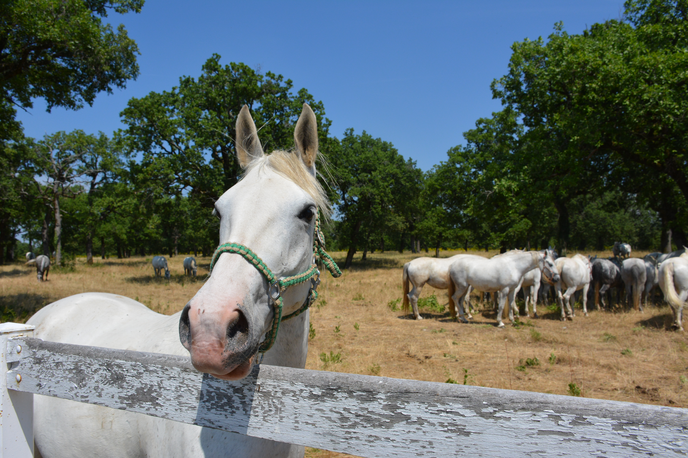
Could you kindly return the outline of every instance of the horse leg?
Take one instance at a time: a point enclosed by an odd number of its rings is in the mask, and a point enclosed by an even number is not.
[[[505,292],[509,290],[503,290],[498,293],[498,310],[497,314],[498,328],[502,328],[505,326],[502,320],[502,317],[505,304],[508,298]],[[513,323],[513,312],[514,311],[510,310],[510,318]]]
[[[589,283],[587,283],[583,288],[583,306],[584,316],[588,317],[587,307],[587,303],[589,287]]]
[[[467,305],[468,306],[464,308],[465,313],[466,312],[468,319],[473,319],[472,314],[471,316],[471,311],[475,311],[473,307],[472,306],[470,299],[470,295],[473,289],[471,285],[469,285],[467,290],[462,301],[462,305],[464,300]]]
[[[531,300],[533,288],[533,286],[529,286],[531,287],[524,287],[523,290],[524,294],[525,314],[526,317],[530,317],[529,310],[529,302],[534,302]]]
[[[422,286],[417,286],[412,283],[413,287],[408,294],[409,301],[411,302],[413,313],[416,320],[424,319],[420,316],[418,306],[418,299],[422,291]]]
[[[515,290],[510,290],[506,293],[504,293],[504,289],[501,294],[507,294],[507,298],[509,302],[510,307],[509,308],[509,319],[513,325],[515,322],[515,317],[518,317],[520,313],[516,307],[515,303],[517,290],[513,289]]]
[[[575,302],[573,308],[571,305],[571,297],[575,295],[576,290],[576,286],[569,287],[564,295],[566,306],[566,312],[570,321],[575,315],[574,309],[575,307]],[[563,309],[562,312],[563,315]]]
[[[534,282],[534,283],[531,287],[531,299],[533,311],[533,314],[534,318],[538,318],[536,307],[537,307],[537,303],[540,286],[540,282]],[[526,314],[528,314],[528,310],[526,306]]]
[[[463,297],[466,293],[469,288],[465,285],[457,285],[454,293],[451,297],[451,301],[458,311],[459,315],[457,318],[460,321],[466,323],[467,321],[464,315],[465,315],[463,304]]]
[[[556,299],[560,307],[561,313],[561,321],[565,321],[566,319],[564,301],[563,296],[561,290],[561,286],[558,282],[555,286]]]

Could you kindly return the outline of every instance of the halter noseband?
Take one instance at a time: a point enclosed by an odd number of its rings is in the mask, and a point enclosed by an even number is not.
[[[216,262],[223,253],[232,253],[239,254],[265,276],[269,284],[268,293],[269,300],[273,302],[273,317],[272,324],[258,350],[261,354],[267,352],[275,342],[281,321],[295,317],[307,310],[318,297],[317,288],[320,282],[320,272],[315,263],[316,258],[321,260],[333,277],[337,278],[342,274],[337,265],[329,254],[324,251],[324,239],[320,227],[319,216],[316,216],[314,239],[314,249],[313,264],[304,272],[291,276],[278,279],[268,267],[252,250],[240,244],[232,243],[221,244],[216,250],[211,261],[210,268],[211,273]],[[283,302],[282,293],[290,286],[306,282],[311,279],[311,286],[305,301],[299,309],[282,318],[282,312]]]

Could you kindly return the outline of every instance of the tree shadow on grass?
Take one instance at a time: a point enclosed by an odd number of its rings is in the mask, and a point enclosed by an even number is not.
[[[169,280],[165,280],[164,276],[156,277],[153,275],[140,275],[126,278],[126,282],[145,285],[158,284],[164,285],[167,284],[178,284],[182,285],[187,284],[201,283],[205,281],[207,275],[199,275],[195,277],[180,275],[171,275]]]
[[[12,322],[23,323],[35,313],[51,301],[49,297],[44,295],[29,293],[21,293],[12,295],[0,296],[0,322]]]
[[[672,327],[673,319],[673,314],[670,312],[665,314],[656,315],[647,319],[643,320],[637,322],[637,325],[646,328],[651,329],[670,330],[675,329]]]
[[[0,272],[0,278],[9,278],[23,276],[31,273],[35,273],[35,267],[34,267],[30,269],[18,269],[16,268],[10,271],[6,271]]]
[[[383,258],[381,259],[368,259],[364,261],[358,260],[353,260],[351,266],[343,272],[350,271],[364,271],[378,269],[393,269],[402,268],[403,264],[398,260],[391,258]],[[340,268],[343,266],[345,259],[337,260],[336,261]]]

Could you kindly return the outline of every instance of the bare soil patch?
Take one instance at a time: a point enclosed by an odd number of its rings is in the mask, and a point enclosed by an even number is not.
[[[641,312],[623,310],[597,311],[589,304],[589,317],[584,317],[579,302],[574,321],[561,322],[556,306],[539,305],[539,319],[522,317],[516,326],[508,325],[503,329],[496,328],[496,313],[486,303],[469,324],[456,323],[441,306],[447,303],[446,292],[426,285],[422,294],[431,308],[421,309],[423,320],[417,321],[401,311],[401,269],[404,263],[419,255],[391,253],[368,254],[369,263],[357,262],[337,280],[324,273],[319,291],[320,298],[311,311],[312,337],[309,342],[307,369],[332,371],[568,395],[688,408],[688,334],[667,330],[671,320],[671,308],[660,302]],[[0,318],[4,321],[24,321],[44,305],[73,294],[91,291],[110,292],[138,300],[157,312],[171,314],[179,311],[201,286],[208,271],[209,258],[199,258],[198,279],[183,277],[182,256],[168,259],[172,279],[154,278],[150,257],[143,258],[97,260],[91,267],[78,258],[73,269],[51,269],[48,283],[38,283],[34,269],[20,264],[0,266]],[[345,455],[309,449],[306,456],[322,458]],[[345,253],[331,253],[338,262],[343,261]],[[457,252],[441,252],[443,258]],[[606,257],[612,253],[596,253]]]

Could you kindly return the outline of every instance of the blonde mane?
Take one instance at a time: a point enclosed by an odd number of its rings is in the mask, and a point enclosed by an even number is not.
[[[304,190],[307,194],[313,198],[317,207],[325,218],[329,217],[331,211],[328,198],[325,192],[317,179],[308,170],[297,152],[293,152],[277,150],[268,155],[265,155],[251,162],[246,171],[247,173],[255,168],[263,168],[268,167],[276,173],[293,182]]]

